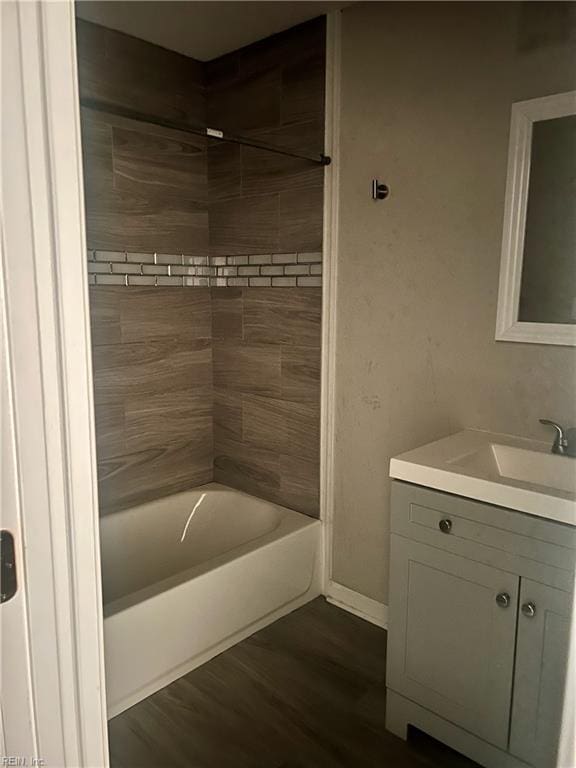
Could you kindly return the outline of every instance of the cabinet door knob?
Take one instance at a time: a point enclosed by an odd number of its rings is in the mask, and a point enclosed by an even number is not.
[[[534,617],[536,613],[536,607],[534,602],[529,601],[521,605],[522,612],[526,617],[530,618]]]
[[[510,595],[504,592],[500,592],[496,597],[496,602],[500,607],[505,608],[509,607],[510,603]]]
[[[441,519],[439,522],[439,527],[440,531],[446,534],[450,534],[452,527],[452,522],[450,519],[444,518],[446,519]]]

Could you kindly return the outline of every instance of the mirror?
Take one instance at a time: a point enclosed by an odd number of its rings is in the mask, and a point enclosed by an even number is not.
[[[576,345],[576,91],[513,104],[512,111],[496,339],[502,340],[571,345]]]

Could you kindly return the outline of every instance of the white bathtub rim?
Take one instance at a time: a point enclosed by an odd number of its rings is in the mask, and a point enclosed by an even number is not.
[[[177,589],[192,580],[201,580],[216,570],[220,570],[233,561],[240,560],[248,557],[257,550],[268,548],[280,540],[288,539],[296,536],[304,530],[312,526],[321,527],[322,524],[320,520],[288,508],[279,507],[287,514],[282,518],[278,527],[263,535],[231,549],[204,562],[197,564],[166,578],[109,602],[104,605],[104,619],[110,619],[115,615],[129,610],[170,590]],[[250,498],[250,494],[242,494]]]
[[[273,507],[279,510],[283,513],[288,512],[296,512],[312,519],[320,519],[311,515],[281,505],[275,502],[264,499],[250,494],[244,491],[213,481],[202,485],[193,486],[185,490],[159,497],[146,502],[118,510],[114,512],[109,512],[102,516],[102,520],[132,512],[135,510],[144,510],[164,501],[174,500],[192,493],[197,493],[200,495],[208,491],[218,491],[230,493],[232,495],[240,495],[250,500]]]

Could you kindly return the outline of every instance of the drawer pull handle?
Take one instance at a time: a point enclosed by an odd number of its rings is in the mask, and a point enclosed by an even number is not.
[[[510,604],[510,595],[504,592],[500,592],[496,597],[496,604],[502,608],[508,608]]]
[[[526,617],[531,618],[535,616],[536,612],[536,607],[534,602],[531,601],[524,603],[521,607],[522,612]]]
[[[452,529],[452,522],[451,520],[446,518],[447,519],[441,519],[439,522],[439,527],[440,531],[446,534],[450,533]]]

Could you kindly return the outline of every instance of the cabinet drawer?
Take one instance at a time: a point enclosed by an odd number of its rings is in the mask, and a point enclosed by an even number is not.
[[[570,526],[440,492],[396,481],[392,485],[392,532],[458,554],[498,567],[517,568],[520,575],[542,579],[553,586],[568,590],[572,588],[574,567],[576,562],[576,530]]]

